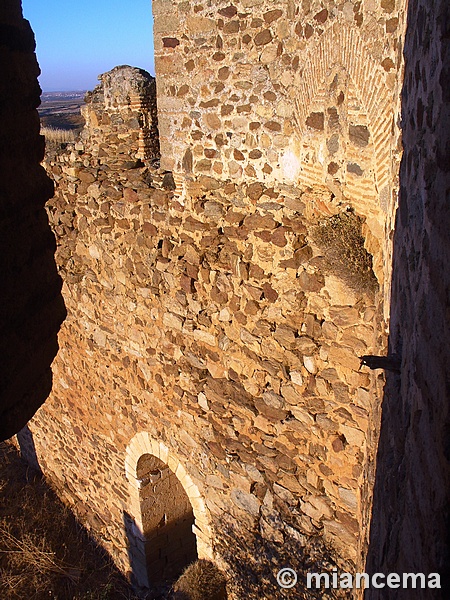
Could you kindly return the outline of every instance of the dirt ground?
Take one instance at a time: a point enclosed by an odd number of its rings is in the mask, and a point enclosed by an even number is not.
[[[0,599],[5,600],[129,600],[136,599],[127,581],[114,565],[108,555],[95,542],[56,496],[42,476],[24,463],[17,450],[11,443],[3,442],[0,446]]]

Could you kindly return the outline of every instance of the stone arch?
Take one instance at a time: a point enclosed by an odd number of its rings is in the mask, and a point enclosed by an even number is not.
[[[297,90],[296,107],[298,124],[302,129],[312,104],[325,93],[324,86],[327,72],[334,67],[341,67],[345,69],[354,84],[356,92],[367,116],[373,142],[376,161],[376,182],[379,194],[390,184],[391,162],[390,149],[392,114],[392,99],[385,83],[383,74],[379,66],[368,50],[357,28],[335,22],[320,38],[317,43],[311,43],[301,67],[303,73]]]
[[[128,534],[130,545],[129,551],[133,574],[138,585],[146,587],[149,585],[146,563],[144,525],[142,520],[140,490],[141,484],[138,474],[138,462],[145,455],[150,455],[168,467],[180,483],[191,505],[194,516],[193,533],[195,534],[198,558],[213,559],[212,536],[210,521],[205,503],[198,488],[179,459],[163,442],[154,439],[146,432],[139,432],[132,439],[128,445],[125,456],[125,472],[129,485],[129,496],[127,508]]]

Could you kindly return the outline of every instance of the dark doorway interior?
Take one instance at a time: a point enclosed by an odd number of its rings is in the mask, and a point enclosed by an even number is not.
[[[146,454],[139,459],[137,467],[137,475],[141,482],[140,496],[147,568],[149,582],[154,585],[164,581],[171,581],[178,577],[186,566],[197,559],[196,538],[192,530],[194,519],[193,511],[188,497],[176,475],[161,460],[154,456]]]

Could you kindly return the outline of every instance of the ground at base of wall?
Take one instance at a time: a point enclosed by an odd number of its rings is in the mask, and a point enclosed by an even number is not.
[[[136,598],[127,582],[111,561],[82,528],[68,509],[61,503],[42,477],[23,462],[14,446],[8,443],[0,443],[0,597],[6,600],[42,599],[65,600],[132,600]]]

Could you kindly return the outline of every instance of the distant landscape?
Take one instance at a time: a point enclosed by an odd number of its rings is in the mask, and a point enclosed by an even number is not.
[[[38,110],[40,115],[42,127],[44,128],[68,130],[76,131],[82,128],[84,121],[80,113],[80,109],[84,102],[84,97],[87,91],[74,91],[72,92],[44,92],[41,97],[41,105]]]

